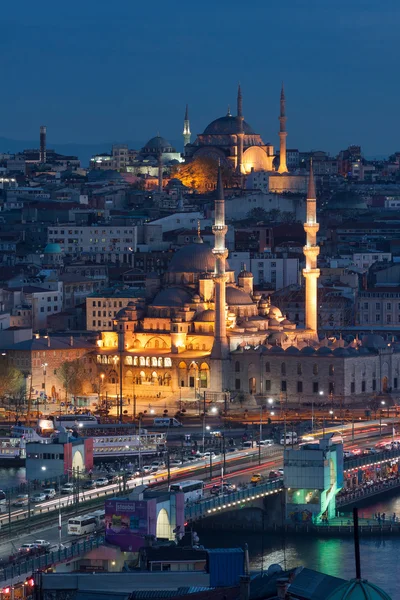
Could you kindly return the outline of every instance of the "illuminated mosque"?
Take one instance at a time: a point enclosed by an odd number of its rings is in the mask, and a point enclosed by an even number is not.
[[[220,168],[215,200],[214,247],[209,247],[198,234],[196,242],[182,247],[174,254],[167,272],[161,277],[154,273],[148,274],[146,280],[146,298],[135,299],[117,314],[114,323],[114,331],[102,332],[98,345],[96,361],[99,375],[103,376],[105,388],[109,394],[117,394],[121,382],[124,397],[156,397],[167,399],[197,399],[206,397],[215,402],[224,402],[228,391],[233,397],[240,392],[278,399],[284,397],[291,403],[315,398],[315,394],[324,394],[342,398],[346,403],[355,395],[370,394],[397,389],[400,364],[400,348],[383,340],[380,336],[372,335],[348,344],[341,338],[320,339],[317,330],[317,287],[319,272],[317,261],[319,250],[317,243],[316,197],[313,173],[311,168],[307,195],[306,242],[304,249],[306,264],[303,272],[306,300],[306,328],[299,329],[262,295],[253,289],[253,276],[244,265],[236,280],[227,260],[224,192]]]
[[[185,157],[191,159],[202,157],[210,157],[232,167],[239,175],[246,175],[253,171],[274,171],[273,162],[275,157],[273,144],[263,142],[260,134],[256,133],[244,119],[243,112],[243,102],[241,88],[239,84],[237,99],[237,116],[232,115],[229,108],[227,114],[211,122],[205,129],[203,133],[198,135],[193,144],[190,143],[190,126],[187,108],[185,116],[183,135],[184,139]],[[280,104],[280,157],[279,173],[284,173],[288,171],[286,164],[286,135],[285,95],[282,85]]]

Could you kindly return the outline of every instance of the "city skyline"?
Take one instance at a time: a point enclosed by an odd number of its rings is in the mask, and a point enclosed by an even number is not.
[[[342,0],[329,8],[311,0],[286,7],[278,6],[268,7],[256,1],[251,12],[243,12],[237,1],[215,6],[206,1],[199,7],[176,2],[172,8],[157,2],[151,7],[123,5],[118,14],[109,14],[106,3],[87,3],[76,13],[64,13],[62,6],[55,9],[46,1],[38,8],[24,2],[23,18],[11,5],[4,8],[5,32],[1,44],[8,57],[3,73],[4,84],[0,107],[7,116],[0,129],[1,137],[16,139],[36,139],[39,125],[47,124],[50,143],[103,143],[107,141],[146,140],[158,132],[168,139],[177,140],[181,137],[185,105],[189,104],[192,134],[200,133],[209,122],[226,113],[228,104],[234,107],[238,80],[242,84],[244,116],[256,131],[278,148],[280,81],[286,82],[288,147],[324,149],[334,153],[352,143],[361,144],[366,155],[389,154],[397,150],[395,128],[386,125],[396,120],[398,84],[392,76],[395,58],[396,30],[400,8],[389,0],[385,13],[371,2],[348,5]]]

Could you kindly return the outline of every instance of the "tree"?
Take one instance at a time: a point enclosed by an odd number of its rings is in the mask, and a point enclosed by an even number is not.
[[[65,389],[65,399],[67,402],[68,394],[77,395],[81,393],[86,374],[83,363],[78,359],[64,362],[57,371],[57,375]]]
[[[0,361],[0,398],[4,399],[4,398],[20,394],[20,393],[24,386],[24,378],[22,373],[17,369],[6,359]]]
[[[267,221],[269,217],[268,212],[264,209],[260,207],[258,207],[251,209],[247,214],[247,218],[251,220],[258,221],[263,221],[263,222]]]
[[[184,164],[176,165],[172,170],[171,177],[178,179],[187,187],[193,188],[199,192],[203,193],[214,189],[216,185],[218,169],[218,163],[215,159],[208,157],[198,157],[192,161]],[[232,170],[222,165],[222,176],[224,185],[230,185],[232,180]]]

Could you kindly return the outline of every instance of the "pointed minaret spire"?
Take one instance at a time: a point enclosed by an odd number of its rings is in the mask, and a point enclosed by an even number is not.
[[[237,103],[237,116],[239,123],[238,122],[237,145],[237,160],[236,165],[237,173],[241,176],[243,173],[243,148],[244,138],[243,123],[244,119],[243,114],[243,107],[241,87],[240,82],[238,86]]]
[[[185,145],[190,144],[191,136],[190,125],[189,121],[188,104],[186,104],[185,116],[184,121],[183,133],[184,145],[184,150],[186,146]]]
[[[231,117],[232,116],[231,114],[230,105],[228,104],[227,116]]]
[[[280,141],[280,162],[278,170],[279,173],[287,173],[288,171],[287,165],[286,146],[286,139],[287,135],[286,128],[286,118],[285,99],[284,86],[282,81],[282,85],[280,99],[280,117],[279,115],[280,129],[279,133]]]
[[[306,244],[303,249],[306,260],[306,266],[303,270],[303,275],[305,279],[305,325],[307,329],[317,333],[317,282],[320,272],[317,266],[317,259],[320,250],[317,244],[317,233],[319,229],[319,225],[317,222],[315,184],[311,160],[310,165],[310,171],[306,207],[306,222],[303,227],[306,233]]]

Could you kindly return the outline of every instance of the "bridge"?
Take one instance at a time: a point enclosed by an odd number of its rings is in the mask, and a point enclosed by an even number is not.
[[[234,492],[226,494],[217,495],[211,498],[207,498],[185,506],[185,519],[189,522],[209,516],[223,510],[231,510],[236,507],[243,506],[251,502],[283,491],[283,479],[271,480],[273,481],[262,482]]]

